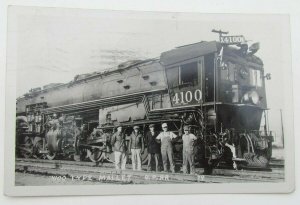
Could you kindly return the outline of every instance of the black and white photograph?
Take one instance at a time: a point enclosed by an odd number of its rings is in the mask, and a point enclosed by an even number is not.
[[[206,14],[202,13],[129,11],[10,6],[8,10],[7,34],[6,103],[10,125],[5,127],[10,131],[6,145],[13,166],[4,170],[11,172],[11,186],[18,190],[11,195],[68,195],[74,193],[104,195],[110,194],[205,193],[247,192],[251,193],[288,192],[293,189],[293,162],[293,137],[291,50],[289,16],[282,14]],[[65,185],[72,186],[76,191],[65,190]]]

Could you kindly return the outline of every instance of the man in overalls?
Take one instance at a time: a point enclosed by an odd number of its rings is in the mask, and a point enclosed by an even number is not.
[[[122,132],[122,128],[120,125],[117,129],[117,130],[116,134],[115,132],[111,139],[111,145],[112,145],[114,149],[115,161],[115,166],[116,170],[120,170],[120,169],[124,170],[126,169],[125,167],[127,159],[126,153],[126,149],[125,136]]]
[[[197,140],[196,136],[194,134],[190,133],[190,127],[188,126],[184,126],[184,133],[182,137],[183,143],[183,173],[187,174],[188,172],[188,171],[187,167],[189,163],[190,169],[190,174],[195,174],[195,166],[194,159],[195,155],[194,150],[194,144],[195,140]]]
[[[170,169],[172,173],[175,173],[175,167],[173,157],[174,157],[172,144],[172,140],[176,138],[177,136],[172,132],[168,131],[168,128],[167,123],[163,123],[162,126],[163,132],[162,132],[155,138],[158,140],[160,140],[161,144],[161,151],[163,163],[164,171],[167,172],[167,162],[169,158],[170,168]]]

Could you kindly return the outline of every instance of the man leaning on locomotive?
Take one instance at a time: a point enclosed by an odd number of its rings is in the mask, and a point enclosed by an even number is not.
[[[147,171],[151,171],[151,164],[153,157],[155,161],[155,172],[159,171],[159,162],[162,157],[163,171],[166,172],[168,171],[168,161],[169,163],[171,172],[175,174],[175,168],[173,148],[173,141],[177,140],[178,136],[172,132],[168,131],[168,127],[167,123],[162,123],[162,132],[156,132],[154,123],[149,125],[149,130],[144,137],[140,130],[139,126],[134,126],[131,135],[126,137],[124,133],[122,133],[122,128],[120,125],[117,129],[117,132],[113,135],[111,140],[111,144],[114,148],[115,162],[115,167],[118,171],[119,169],[125,170],[125,167],[127,159],[127,154],[131,152],[132,169],[140,171],[142,170],[142,158],[141,156],[144,151],[144,144],[147,144],[148,158]],[[190,174],[195,174],[194,151],[194,143],[197,138],[195,135],[190,132],[190,126],[186,125],[183,127],[184,131],[182,136],[183,146],[182,154],[183,158],[183,163],[182,167],[183,173],[188,174],[188,166],[189,164]],[[125,143],[126,139],[129,139],[128,148]]]

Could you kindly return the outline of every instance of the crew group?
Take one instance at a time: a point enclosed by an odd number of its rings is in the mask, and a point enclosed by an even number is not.
[[[159,171],[159,157],[161,153],[163,165],[163,169],[166,173],[168,170],[168,160],[170,165],[170,171],[175,174],[175,168],[172,141],[179,136],[170,131],[168,131],[168,127],[167,123],[162,123],[162,132],[156,132],[154,124],[149,125],[149,131],[146,133],[145,138],[147,144],[148,154],[148,163],[147,170],[150,171],[151,169],[151,162],[154,157],[155,161],[155,167],[156,171]],[[119,126],[116,133],[112,136],[111,141],[111,145],[113,146],[115,158],[115,167],[118,171],[119,169],[125,170],[125,167],[127,159],[127,151],[131,152],[132,162],[132,166],[133,170],[142,170],[142,165],[141,155],[144,151],[144,139],[143,135],[140,131],[138,126],[134,126],[132,134],[129,137],[129,142],[127,148],[125,135],[122,131],[122,127]],[[182,137],[183,145],[183,173],[188,173],[188,163],[190,168],[190,174],[195,174],[194,155],[194,142],[197,138],[194,134],[190,133],[190,126],[184,126],[184,133]]]

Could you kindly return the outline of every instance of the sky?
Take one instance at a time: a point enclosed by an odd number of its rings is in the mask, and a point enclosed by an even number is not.
[[[159,57],[162,52],[184,45],[202,41],[218,40],[218,34],[210,32],[213,28],[228,31],[230,35],[243,35],[251,43],[260,42],[260,50],[255,54],[263,60],[265,73],[271,73],[272,79],[266,82],[268,108],[269,106],[270,129],[275,130],[277,134],[281,135],[280,119],[279,110],[284,108],[284,99],[277,94],[283,93],[282,76],[285,71],[291,70],[287,65],[286,51],[289,47],[289,20],[287,16],[281,15],[233,15],[227,14],[217,15],[213,14],[179,13],[137,12],[128,12],[96,10],[66,9],[25,7],[9,10],[8,27],[8,36],[15,40],[15,49],[8,53],[8,63],[10,58],[16,61],[17,96],[21,96],[32,88],[39,87],[51,83],[66,83],[72,80],[75,75],[105,70],[116,66],[122,62],[129,60],[143,59]]]

